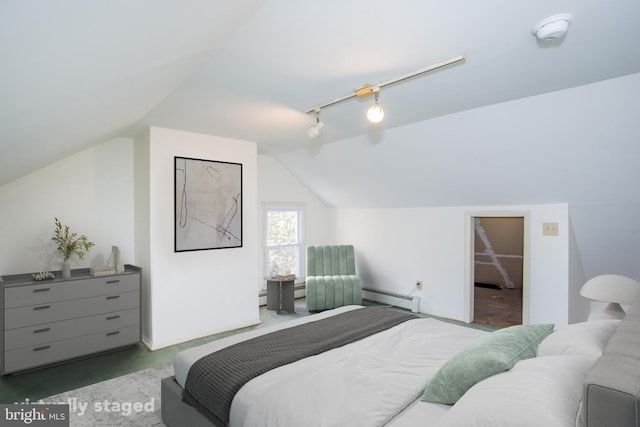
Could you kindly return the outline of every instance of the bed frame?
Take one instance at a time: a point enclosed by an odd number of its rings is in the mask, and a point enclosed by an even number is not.
[[[587,377],[584,387],[582,411],[586,427],[640,427],[640,303],[631,307],[607,345],[603,355],[597,361]],[[214,425],[193,407],[182,402],[182,388],[175,380],[175,376],[161,380],[161,418],[168,427],[211,427]]]
[[[607,426],[626,427],[640,427],[640,303],[636,303],[627,313],[607,345],[603,354],[598,360],[586,378],[583,399],[583,417],[586,427],[603,427]]]
[[[205,417],[193,407],[181,401],[183,388],[175,381],[175,375],[161,380],[161,418],[165,425],[169,427],[179,427],[183,426],[194,427],[212,427],[213,425],[211,421]]]

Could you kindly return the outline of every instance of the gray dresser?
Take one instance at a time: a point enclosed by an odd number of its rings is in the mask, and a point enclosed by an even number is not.
[[[88,269],[73,270],[70,278],[60,278],[43,281],[32,280],[31,274],[9,275],[0,277],[2,288],[0,300],[4,312],[0,322],[1,337],[0,342],[0,353],[2,357],[0,372],[3,375],[134,344],[140,341],[140,300],[141,273],[140,268],[128,264],[124,272],[116,275],[91,276]]]

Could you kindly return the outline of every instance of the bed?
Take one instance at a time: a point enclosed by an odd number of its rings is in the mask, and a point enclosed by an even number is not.
[[[335,348],[318,350],[293,362],[288,360],[231,388],[232,395],[220,416],[218,407],[205,406],[225,387],[212,386],[207,381],[236,383],[236,376],[243,376],[248,359],[270,360],[244,347],[253,343],[296,337],[297,330],[320,330],[331,324],[357,325],[357,317],[369,327],[371,316],[380,317],[380,311],[370,311],[373,307],[347,306],[222,339],[178,353],[174,360],[174,376],[161,380],[161,417],[167,426],[327,426],[492,426],[610,426],[623,427],[640,425],[637,411],[640,392],[640,309],[640,305],[631,308],[625,319],[585,322],[556,329],[551,325],[527,325],[488,332],[433,319],[404,314],[407,318],[345,344],[340,340]],[[193,389],[199,380],[207,386]],[[231,362],[216,357],[232,357]],[[305,342],[299,352],[307,351]],[[225,366],[219,370],[210,366]]]

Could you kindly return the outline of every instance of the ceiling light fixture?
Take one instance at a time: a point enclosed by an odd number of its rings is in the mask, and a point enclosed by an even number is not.
[[[320,131],[325,126],[324,122],[320,121],[320,108],[317,108],[314,110],[316,114],[316,123],[308,128],[307,131],[308,136],[313,139],[320,135]]]
[[[548,41],[560,38],[564,36],[567,33],[569,25],[572,21],[572,16],[568,14],[557,14],[544,19],[537,23],[531,30],[533,35],[535,35],[538,40],[543,41]]]
[[[375,103],[367,112],[367,116],[368,120],[372,123],[378,123],[382,121],[384,117],[384,112],[378,101],[379,92],[379,88],[376,88],[375,93]]]
[[[377,99],[378,94],[381,88],[433,71],[466,60],[466,55],[460,55],[444,61],[424,67],[396,78],[392,79],[373,85],[364,85],[356,89],[352,92],[346,95],[328,102],[316,106],[305,111],[308,114],[314,112],[318,114],[321,109],[331,106],[355,97],[365,97],[374,94],[376,97],[376,102],[374,106],[370,108],[367,114],[368,117],[375,112],[378,113],[377,117],[377,122],[370,118],[368,119],[375,123],[381,121],[384,114],[382,107],[378,104]],[[314,138],[316,131],[312,131],[310,127],[307,132],[310,137]],[[317,131],[325,125],[316,118],[318,123],[322,123],[322,125]],[[318,127],[318,124],[311,127]]]

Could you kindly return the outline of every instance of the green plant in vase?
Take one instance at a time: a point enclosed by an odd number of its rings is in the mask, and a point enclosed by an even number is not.
[[[69,261],[72,255],[77,255],[79,259],[83,259],[85,254],[94,246],[93,242],[89,241],[87,235],[79,235],[75,232],[71,232],[69,226],[63,225],[58,218],[55,218],[55,234],[52,239],[57,245],[57,250],[64,257],[63,268],[63,277],[70,277],[70,265]]]

